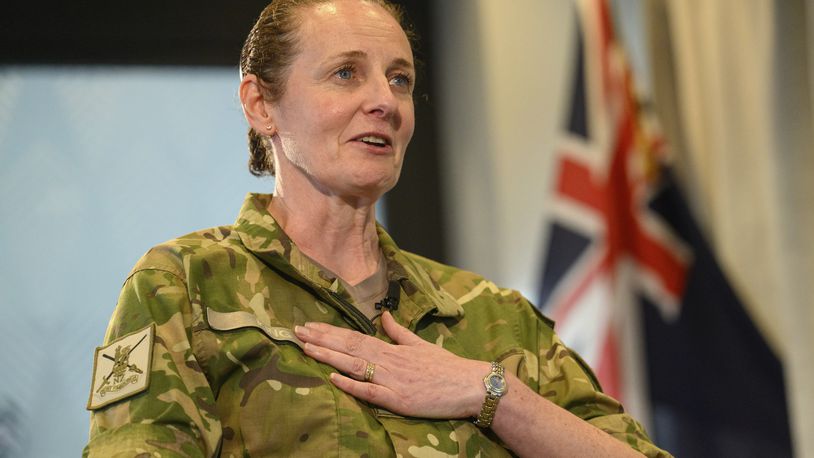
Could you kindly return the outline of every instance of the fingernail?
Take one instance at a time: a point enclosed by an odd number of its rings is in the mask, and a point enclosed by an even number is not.
[[[310,331],[306,328],[302,326],[295,326],[295,334],[302,337],[307,336],[308,336],[309,332]]]

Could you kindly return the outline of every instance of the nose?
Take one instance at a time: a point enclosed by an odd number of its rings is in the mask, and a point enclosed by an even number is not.
[[[387,120],[398,117],[398,99],[390,82],[386,76],[382,76],[368,81],[366,90],[367,92],[365,102],[363,107],[366,113],[379,118]]]

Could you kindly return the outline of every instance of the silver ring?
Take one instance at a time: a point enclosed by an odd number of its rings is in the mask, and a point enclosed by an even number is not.
[[[371,362],[367,362],[367,364],[364,375],[364,381],[367,382],[372,382],[372,381],[374,374],[375,368],[375,364]]]

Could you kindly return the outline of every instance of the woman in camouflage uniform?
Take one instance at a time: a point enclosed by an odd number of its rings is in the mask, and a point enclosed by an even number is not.
[[[664,455],[616,401],[602,393],[589,369],[559,341],[551,326],[523,297],[477,276],[400,250],[375,220],[375,202],[396,184],[414,125],[412,93],[415,71],[411,46],[398,10],[384,0],[279,0],[265,8],[242,50],[240,97],[250,129],[251,171],[276,175],[274,196],[249,194],[235,224],[196,232],[152,248],[138,263],[126,281],[102,348],[97,349],[89,407],[92,411],[91,438],[84,455],[119,456],[580,456]]]

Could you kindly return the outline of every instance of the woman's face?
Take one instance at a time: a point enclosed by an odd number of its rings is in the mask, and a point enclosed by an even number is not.
[[[283,97],[268,106],[277,133],[271,137],[275,147],[278,179],[289,180],[290,174],[299,174],[324,194],[376,198],[394,186],[399,176],[405,152],[414,130],[413,84],[415,72],[411,47],[404,32],[392,16],[380,6],[358,0],[337,0],[304,8],[300,13],[302,21],[298,34],[297,53],[290,67]]]

